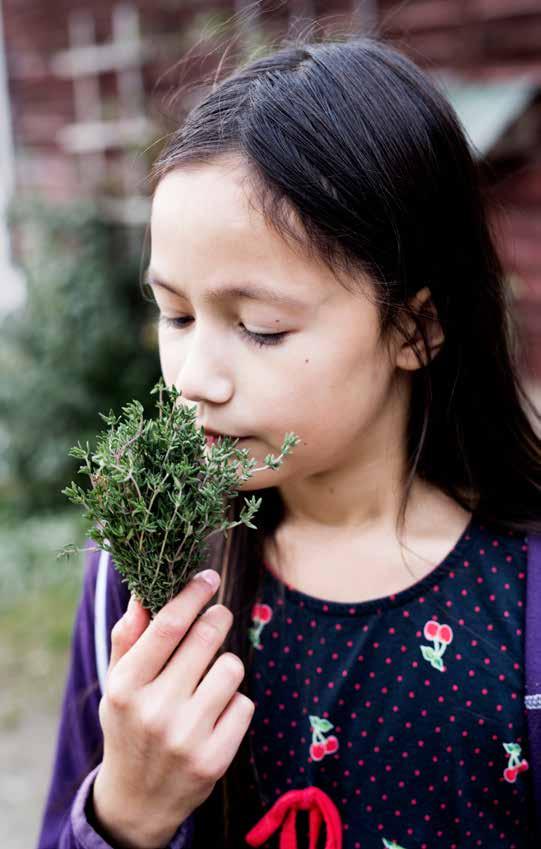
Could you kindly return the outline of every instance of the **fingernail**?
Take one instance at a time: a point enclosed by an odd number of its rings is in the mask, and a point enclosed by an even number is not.
[[[129,624],[134,619],[135,606],[135,602],[136,600],[134,595],[132,594],[130,597],[129,603],[126,612],[126,619]]]
[[[194,576],[194,580],[202,580],[206,582],[211,586],[213,590],[217,589],[221,581],[221,577],[216,571],[211,569],[201,571]]]

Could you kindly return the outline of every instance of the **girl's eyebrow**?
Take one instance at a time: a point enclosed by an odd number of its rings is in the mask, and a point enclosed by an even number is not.
[[[224,300],[228,298],[244,298],[300,308],[306,307],[305,303],[288,295],[279,293],[272,289],[260,284],[248,284],[240,283],[219,288],[208,289],[205,298],[209,302]],[[165,289],[175,295],[186,298],[186,294],[160,278],[148,268],[144,275],[144,282],[151,287],[159,287]]]

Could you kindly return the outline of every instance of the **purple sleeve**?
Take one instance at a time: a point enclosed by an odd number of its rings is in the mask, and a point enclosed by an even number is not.
[[[528,539],[528,555],[525,624],[525,703],[527,711],[528,730],[538,834],[538,846],[541,838],[541,534],[529,534]]]
[[[91,789],[102,760],[103,740],[98,710],[102,693],[97,671],[95,639],[95,596],[100,556],[100,552],[89,551],[97,544],[90,539],[86,545],[83,585],[73,627],[71,652],[60,717],[52,775],[40,829],[37,849],[116,849],[93,828]],[[105,641],[109,658],[111,646],[110,632],[116,622],[125,613],[130,593],[108,558],[105,600]],[[194,817],[190,816],[179,828],[166,849],[189,849],[193,843]]]

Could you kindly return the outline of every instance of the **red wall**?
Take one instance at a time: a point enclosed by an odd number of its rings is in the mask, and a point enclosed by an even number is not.
[[[82,195],[79,157],[67,156],[56,140],[57,131],[74,120],[72,82],[57,78],[51,70],[52,54],[69,46],[67,24],[68,12],[80,6],[95,13],[98,42],[111,39],[111,0],[88,0],[82,4],[67,0],[3,0],[5,38],[17,160],[17,179],[19,191],[39,190],[55,201]],[[539,0],[381,0],[370,5],[377,10],[381,35],[396,43],[423,67],[450,67],[477,78],[511,78],[525,70],[541,84],[541,5]],[[492,212],[498,228],[498,243],[519,302],[520,319],[526,332],[525,369],[541,382],[541,96],[537,97],[509,135],[517,137],[510,153],[504,139],[488,159],[494,173]],[[149,97],[148,113],[160,121],[160,97],[181,80],[197,79],[214,61],[206,44],[206,55],[193,54],[191,63],[174,70],[174,64],[184,57],[195,15],[220,7],[228,17],[234,13],[235,2],[160,2],[156,0],[138,0],[143,35],[151,35],[161,46],[158,54],[144,66],[145,87]],[[263,4],[266,25],[278,35],[287,29],[288,14],[303,7],[300,3],[271,3]],[[354,3],[337,0],[311,3],[315,12],[330,17],[330,26],[347,26]],[[104,96],[115,95],[115,78],[104,74],[101,83]]]

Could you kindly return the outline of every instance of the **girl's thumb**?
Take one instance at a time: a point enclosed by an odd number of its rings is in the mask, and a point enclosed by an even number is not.
[[[110,671],[126,653],[146,629],[150,620],[150,614],[141,604],[132,593],[126,612],[117,622],[111,632],[111,654],[109,666]]]

